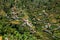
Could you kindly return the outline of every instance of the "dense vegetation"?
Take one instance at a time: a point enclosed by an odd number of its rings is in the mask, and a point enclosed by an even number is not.
[[[0,36],[2,36],[3,40],[60,40],[60,0],[0,0]]]

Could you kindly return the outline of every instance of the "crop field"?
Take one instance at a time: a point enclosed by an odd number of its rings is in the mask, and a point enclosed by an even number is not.
[[[0,0],[0,40],[60,40],[60,0]]]

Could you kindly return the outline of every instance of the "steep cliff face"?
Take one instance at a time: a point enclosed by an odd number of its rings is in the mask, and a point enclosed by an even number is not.
[[[60,40],[60,0],[0,0],[0,35],[2,36],[3,40]]]

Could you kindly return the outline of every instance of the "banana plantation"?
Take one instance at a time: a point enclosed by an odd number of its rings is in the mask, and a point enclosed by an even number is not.
[[[0,0],[0,40],[60,40],[60,0]]]

